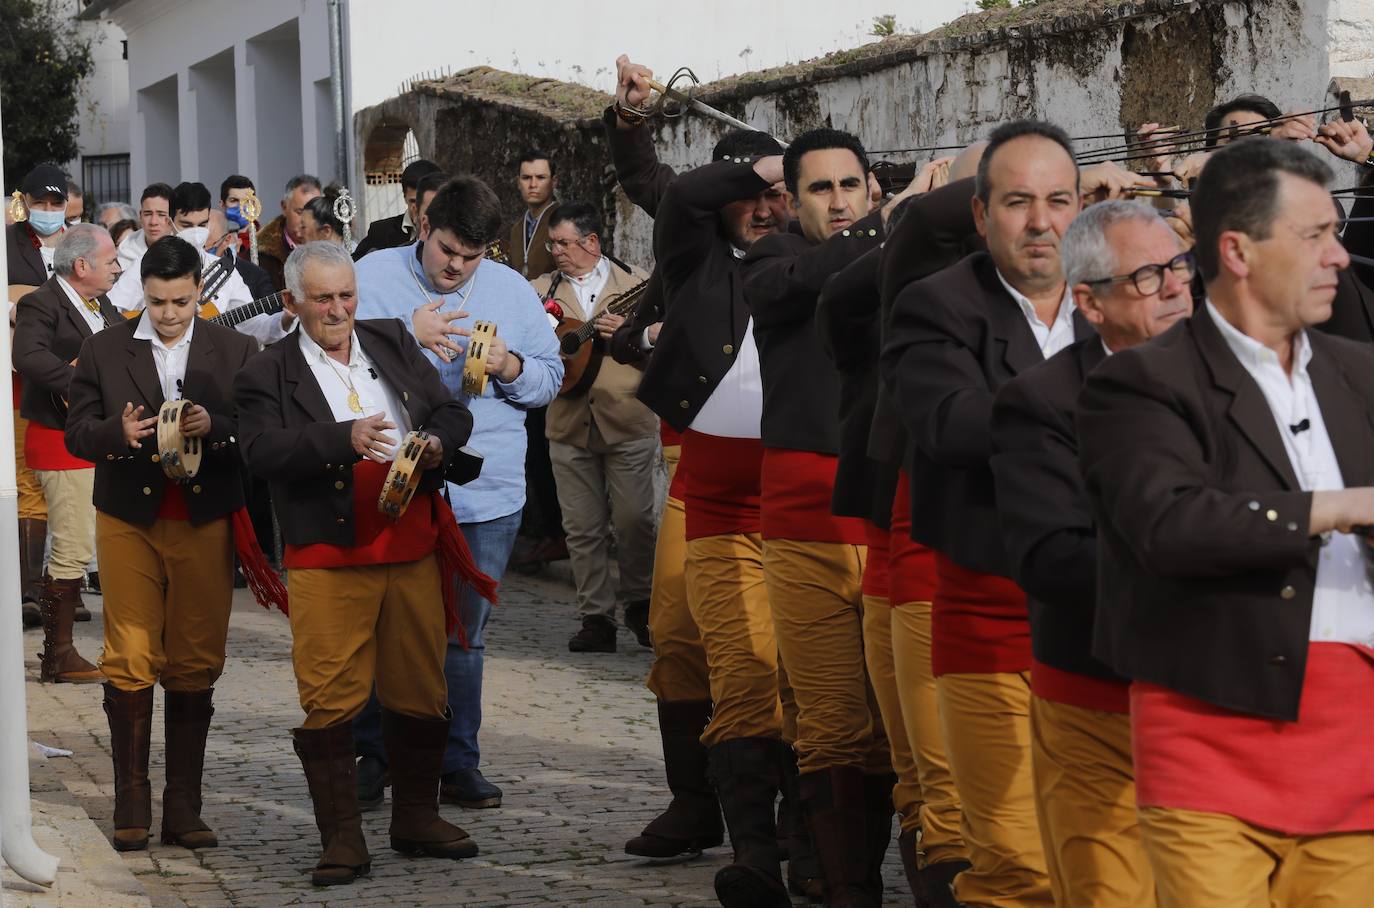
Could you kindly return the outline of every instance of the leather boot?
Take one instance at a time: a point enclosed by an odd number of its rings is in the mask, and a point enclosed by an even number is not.
[[[700,853],[704,849],[723,844],[723,824],[717,799],[707,774],[707,750],[700,742],[700,736],[711,718],[712,706],[710,701],[660,701],[658,711],[666,778],[672,799],[666,810],[647,825],[641,834],[626,843],[625,850],[628,854],[661,859]]]
[[[921,870],[922,884],[927,895],[929,908],[961,908],[961,904],[956,897],[953,886],[958,873],[971,869],[971,864],[968,860],[956,860],[925,865]]]
[[[891,797],[897,781],[895,773],[865,774],[864,781],[868,889],[876,900],[873,904],[881,904],[884,889],[882,867],[891,843],[892,825],[895,808]]]
[[[918,833],[914,830],[901,832],[898,838],[899,853],[909,888],[913,896],[915,908],[930,908],[931,904],[925,885],[925,881],[921,874],[918,853]]]
[[[478,847],[464,830],[444,820],[437,811],[441,770],[451,718],[423,719],[404,715],[383,708],[381,712],[383,736],[392,783],[391,847],[400,853],[451,859],[472,857],[478,853]]]
[[[148,776],[151,722],[153,706],[153,687],[131,692],[118,690],[112,683],[105,682],[103,708],[107,716],[111,734],[111,750],[114,773],[115,801],[113,823],[115,831],[111,842],[117,851],[146,850],[151,823],[151,788]]]
[[[871,892],[869,880],[869,856],[864,773],[857,767],[832,767],[800,775],[802,801],[809,830],[819,858],[826,884],[826,905],[832,908],[877,908],[881,903],[880,895]]]
[[[311,875],[313,885],[324,886],[352,883],[357,877],[370,874],[370,858],[361,827],[361,816],[358,806],[355,756],[351,722],[345,721],[319,729],[293,729],[293,744],[305,773],[324,852]]]
[[[80,656],[72,643],[72,625],[76,605],[80,600],[80,580],[56,580],[45,576],[43,580],[39,603],[44,627],[44,648],[40,656],[40,682],[93,683],[103,681],[104,677],[100,670]]]
[[[23,628],[28,629],[42,626],[41,610],[37,604],[41,594],[41,581],[43,576],[47,526],[47,520],[32,518],[19,518],[18,523]]]
[[[805,820],[801,803],[795,750],[784,742],[778,742],[781,800],[778,807],[778,839],[785,844],[786,859],[788,863],[787,878],[788,889],[791,894],[805,898],[814,903],[820,903],[824,900],[825,884]]]
[[[790,908],[791,900],[782,881],[778,852],[774,810],[778,781],[777,740],[768,738],[738,738],[715,745],[709,749],[709,772],[716,789],[734,851],[734,861],[717,872],[714,887],[720,904],[726,908]]]
[[[166,785],[164,789],[161,834],[162,843],[181,846],[190,849],[217,847],[217,835],[201,820],[202,798],[202,775],[207,734],[214,711],[212,704],[213,689],[191,692],[166,691],[164,698]]]

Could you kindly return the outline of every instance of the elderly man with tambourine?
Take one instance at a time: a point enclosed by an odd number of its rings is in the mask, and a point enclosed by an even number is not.
[[[148,768],[154,684],[165,689],[167,783],[163,797],[162,841],[194,849],[217,845],[216,835],[201,819],[201,778],[215,682],[222,673],[232,600],[235,541],[255,592],[284,606],[284,590],[266,567],[246,518],[235,435],[237,431],[229,378],[258,351],[253,338],[196,318],[202,262],[199,250],[182,239],[167,236],[152,245],[139,263],[145,303],[141,316],[93,334],[83,343],[69,389],[70,409],[64,429],[67,448],[94,464],[95,525],[104,596],[104,708],[109,719],[115,776],[114,845],[119,850],[146,849],[152,814]]]
[[[250,470],[269,481],[286,546],[295,669],[305,722],[292,733],[307,779],[324,850],[311,878],[316,885],[347,884],[370,871],[370,856],[361,830],[352,724],[376,681],[393,789],[390,847],[402,853],[454,859],[477,854],[473,839],[438,815],[439,776],[450,722],[443,666],[449,629],[456,625],[456,579],[494,600],[494,583],[476,570],[449,506],[439,494],[446,478],[459,482],[473,421],[467,407],[451,395],[402,322],[394,319],[355,320],[356,280],[352,258],[340,244],[316,242],[299,245],[287,259],[285,306],[301,320],[298,332],[259,354],[234,380],[243,452]]]

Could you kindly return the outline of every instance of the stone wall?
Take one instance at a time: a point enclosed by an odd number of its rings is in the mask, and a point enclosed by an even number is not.
[[[932,153],[899,150],[966,143],[982,137],[997,123],[1024,117],[1048,118],[1076,136],[1112,136],[1080,142],[1081,148],[1118,143],[1123,133],[1149,121],[1197,127],[1209,107],[1238,93],[1256,91],[1272,97],[1283,109],[1313,109],[1328,97],[1330,67],[1327,0],[1139,0],[1124,3],[1101,0],[1044,0],[1014,9],[968,16],[927,35],[896,37],[805,63],[728,79],[700,87],[698,97],[784,139],[814,126],[827,125],[857,133],[877,157],[925,161]],[[616,254],[641,264],[649,261],[650,222],[614,189],[597,114],[609,98],[576,86],[530,80],[520,90],[503,93],[495,82],[516,77],[487,70],[461,73],[360,113],[356,122],[361,146],[382,107],[413,123],[422,153],[451,168],[471,170],[492,181],[518,211],[509,159],[527,142],[547,146],[559,159],[561,196],[597,200],[607,213]],[[691,115],[657,123],[654,134],[662,160],[679,168],[702,164],[722,131],[715,122]],[[1356,9],[1369,0],[1338,0],[1345,10]]]

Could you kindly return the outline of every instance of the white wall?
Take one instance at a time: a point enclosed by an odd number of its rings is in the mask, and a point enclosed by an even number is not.
[[[756,2],[733,0],[695,0],[673,3],[647,3],[642,0],[528,0],[511,3],[476,3],[471,0],[409,0],[403,4],[378,0],[349,0],[353,111],[368,107],[396,94],[400,83],[422,72],[488,65],[499,69],[581,83],[609,92],[614,86],[614,60],[622,51],[666,76],[680,66],[690,66],[703,81],[806,59],[870,42],[873,17],[895,13],[900,31],[927,31],[971,10],[972,0],[799,0]]]
[[[1329,30],[1331,41],[1330,55],[1331,75],[1358,78],[1374,78],[1374,0],[1332,0],[1329,15]]]

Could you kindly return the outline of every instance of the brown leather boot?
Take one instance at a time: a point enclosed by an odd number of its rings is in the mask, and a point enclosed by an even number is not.
[[[161,834],[162,843],[193,849],[217,847],[217,835],[201,820],[202,798],[202,776],[207,733],[214,710],[212,705],[213,689],[192,692],[165,691],[164,701],[166,784],[164,789]]]
[[[80,656],[72,643],[72,626],[75,608],[79,601],[81,580],[60,580],[44,577],[39,604],[42,615],[45,637],[43,651],[40,655],[40,682],[93,683],[103,681],[104,677],[98,668]]]
[[[895,773],[880,774],[865,774],[864,779],[864,807],[866,832],[865,845],[867,856],[867,889],[876,898],[875,905],[881,902],[884,889],[882,867],[891,843],[894,808],[892,793],[897,781]]]
[[[709,770],[729,832],[734,854],[733,861],[719,870],[714,877],[715,892],[722,908],[791,908],[791,901],[781,875],[774,808],[778,788],[777,741],[770,738],[751,737],[733,739],[713,745],[709,750]]]
[[[856,767],[833,767],[802,774],[799,779],[806,820],[821,866],[826,886],[826,905],[832,908],[877,908],[881,903],[881,893],[872,892],[869,871],[868,827],[866,813],[864,772]]]
[[[707,776],[707,752],[699,737],[712,716],[711,700],[700,701],[658,701],[658,711],[666,777],[672,799],[666,810],[648,824],[640,835],[628,841],[624,850],[629,854],[651,858],[662,859],[699,854],[704,849],[723,844],[723,824],[718,801]]]
[[[913,896],[916,908],[930,908],[930,903],[924,880],[920,873],[920,865],[918,853],[918,833],[914,830],[902,832],[898,838],[899,852],[909,888]]]
[[[361,816],[358,805],[354,742],[351,722],[345,721],[320,729],[293,729],[293,744],[304,770],[324,851],[311,876],[312,884],[319,886],[347,884],[370,873],[370,858],[361,827]]]
[[[423,719],[404,715],[383,708],[381,712],[383,736],[392,783],[391,847],[400,853],[451,859],[470,858],[478,853],[478,846],[463,829],[444,820],[438,813],[438,797],[443,756],[447,742],[451,718]]]
[[[148,777],[148,770],[153,694],[153,687],[131,692],[120,690],[107,681],[104,685],[103,708],[107,715],[111,734],[111,749],[115,780],[114,835],[111,842],[117,851],[145,850],[147,846],[151,821],[151,788]]]
[[[793,746],[779,740],[778,745],[780,799],[777,812],[778,838],[786,856],[788,890],[793,895],[805,898],[812,903],[823,903],[825,895],[825,883],[805,819],[801,802],[796,755]]]
[[[42,626],[41,610],[37,604],[41,594],[41,583],[43,576],[47,521],[33,518],[20,518],[18,522],[22,620],[25,630]]]

